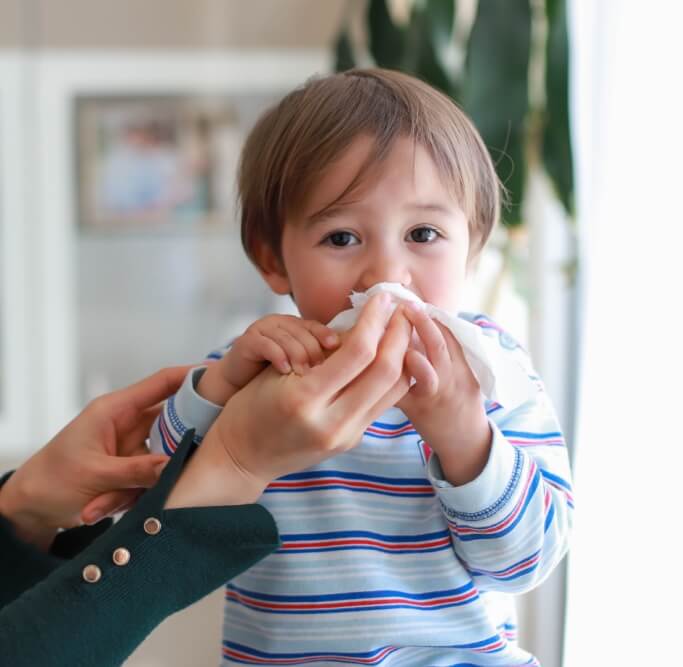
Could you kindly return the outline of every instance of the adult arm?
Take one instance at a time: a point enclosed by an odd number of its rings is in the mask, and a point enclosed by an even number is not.
[[[408,391],[408,379],[403,372],[403,358],[409,342],[410,326],[397,312],[385,332],[390,313],[387,302],[372,300],[346,345],[308,375],[283,377],[268,369],[230,400],[198,450],[186,464],[193,434],[190,430],[156,487],[146,493],[131,512],[92,545],[0,611],[0,653],[14,665],[118,665],[157,623],[238,573],[277,547],[276,532],[269,514],[262,507],[250,505],[272,479],[309,466],[355,445],[366,425]],[[158,519],[162,529],[149,534],[144,527],[148,519]],[[244,507],[208,507],[242,502]]]
[[[277,548],[279,541],[276,527],[271,516],[262,506],[253,504],[185,509],[165,509],[168,496],[185,467],[193,448],[190,431],[156,486],[145,494],[122,519],[71,560],[63,561],[50,556],[6,531],[0,544],[3,552],[29,558],[27,563],[38,578],[41,573],[53,572],[14,601],[0,609],[0,654],[5,663],[15,665],[119,665],[159,623],[171,614],[200,599]],[[258,488],[245,494],[252,499],[261,492]],[[0,577],[9,578],[13,572],[3,569]],[[223,482],[230,485],[229,475],[224,471]]]

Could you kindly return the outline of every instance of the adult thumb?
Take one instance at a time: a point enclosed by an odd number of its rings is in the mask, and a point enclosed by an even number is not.
[[[107,457],[107,468],[103,475],[105,484],[107,488],[102,490],[138,488],[148,488],[156,484],[162,471],[170,459],[167,455],[159,454],[147,454],[134,456],[117,456]]]

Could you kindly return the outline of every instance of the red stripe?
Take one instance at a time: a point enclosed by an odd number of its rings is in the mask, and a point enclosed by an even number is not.
[[[366,430],[366,432],[369,433],[387,435],[393,435],[395,436],[400,435],[406,432],[414,430],[413,424],[409,424],[397,430],[384,429],[377,427],[370,426]]]
[[[342,609],[373,606],[382,606],[396,604],[418,607],[430,607],[442,605],[451,602],[459,602],[476,597],[477,591],[473,589],[466,594],[427,601],[417,601],[398,598],[389,598],[373,600],[358,600],[345,602],[327,603],[273,603],[247,598],[232,591],[226,592],[226,597],[260,608],[278,610],[282,609],[293,610],[311,610]]]
[[[345,480],[340,478],[325,478],[325,479],[289,482],[285,481],[277,481],[270,484],[268,488],[302,488],[307,487],[337,485],[348,486],[356,488],[369,488],[381,490],[406,492],[407,493],[433,493],[432,486],[394,486],[376,483]]]
[[[346,545],[364,545],[381,546],[390,549],[394,549],[398,550],[405,549],[426,548],[434,546],[447,545],[450,541],[450,537],[446,537],[431,541],[420,543],[388,543],[376,540],[366,539],[356,539],[350,538],[316,542],[291,542],[283,544],[282,549],[288,549],[292,550],[302,548],[313,548],[339,546]]]
[[[174,439],[170,434],[164,418],[164,413],[160,417],[160,424],[162,432],[162,437],[164,438],[165,442],[171,451],[175,452],[177,448],[177,444]]]

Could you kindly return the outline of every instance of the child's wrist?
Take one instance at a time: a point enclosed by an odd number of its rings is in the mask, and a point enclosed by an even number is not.
[[[445,479],[454,486],[461,486],[477,478],[482,473],[488,461],[493,437],[490,425],[486,416],[475,411],[470,419],[465,422],[461,422],[458,427],[458,434],[450,437],[449,442],[432,448],[437,452]]]
[[[238,388],[227,382],[220,371],[217,363],[209,366],[198,381],[195,390],[199,396],[212,403],[219,405],[225,405],[230,398],[238,391]]]

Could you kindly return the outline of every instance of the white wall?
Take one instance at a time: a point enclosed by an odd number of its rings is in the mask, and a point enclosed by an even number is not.
[[[683,98],[679,84],[683,50],[683,6],[663,0],[643,4],[634,0],[606,3],[576,0],[572,7],[577,42],[577,145],[580,164],[579,212],[582,242],[584,318],[575,475],[577,504],[574,542],[569,563],[569,600],[565,667],[592,665],[675,665],[681,662],[678,645],[683,591],[680,574],[680,496],[683,444],[679,422],[683,353],[678,334],[683,318],[680,291],[683,280],[683,217],[680,210]]]

